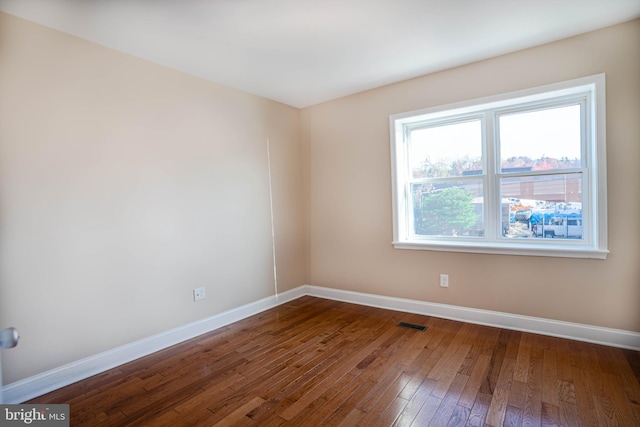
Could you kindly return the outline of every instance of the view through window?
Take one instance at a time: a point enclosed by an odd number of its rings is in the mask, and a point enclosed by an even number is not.
[[[501,210],[504,236],[522,238],[550,238],[583,239],[582,220],[582,194],[584,169],[582,167],[583,103],[554,108],[499,116],[500,182],[501,203],[506,206]]]

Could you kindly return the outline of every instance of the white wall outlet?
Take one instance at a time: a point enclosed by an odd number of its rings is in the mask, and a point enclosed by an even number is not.
[[[440,286],[443,287],[448,287],[449,285],[449,278],[448,274],[440,274]]]
[[[205,287],[201,287],[193,289],[194,301],[197,301],[205,299],[206,297]]]

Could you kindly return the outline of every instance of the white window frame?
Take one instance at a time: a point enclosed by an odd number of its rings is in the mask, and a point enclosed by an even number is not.
[[[409,112],[391,115],[390,120],[393,219],[393,246],[397,249],[408,249],[518,255],[606,259],[608,253],[607,244],[607,228],[605,74],[599,74],[572,80],[484,98]],[[583,102],[582,127],[582,183],[583,223],[588,224],[583,231],[583,239],[509,239],[502,237],[500,229],[500,163],[497,152],[497,115],[505,111],[526,110],[564,104],[570,100]],[[411,129],[440,121],[454,120],[464,117],[483,117],[483,162],[485,166],[484,183],[484,220],[485,229],[483,237],[412,236],[412,203],[409,187],[410,176],[408,152],[409,136]]]

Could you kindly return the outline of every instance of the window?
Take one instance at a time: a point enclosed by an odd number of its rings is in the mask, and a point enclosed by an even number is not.
[[[606,206],[605,83],[604,74],[453,105],[394,115],[390,117],[393,187],[394,247],[402,249],[416,249],[605,259],[607,254]]]

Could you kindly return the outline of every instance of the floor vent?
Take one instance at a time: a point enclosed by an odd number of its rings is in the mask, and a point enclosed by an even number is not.
[[[401,322],[396,325],[399,327],[416,330],[422,332],[426,331],[427,327],[425,326],[403,322]]]

